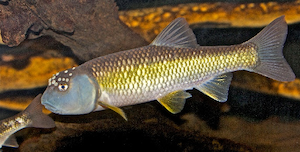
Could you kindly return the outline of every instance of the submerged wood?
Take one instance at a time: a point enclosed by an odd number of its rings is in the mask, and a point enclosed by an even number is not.
[[[0,26],[2,41],[7,45],[12,46],[16,46],[18,45],[27,38],[34,38],[47,35],[52,37],[63,44],[71,48],[80,60],[86,61],[99,56],[113,53],[119,51],[146,45],[147,43],[144,39],[129,28],[118,18],[118,10],[116,5],[113,0],[91,0],[87,1],[75,0],[67,0],[63,1],[57,0],[52,1],[42,0],[37,1],[18,0],[14,1],[5,1],[0,3],[0,21],[1,19]]]

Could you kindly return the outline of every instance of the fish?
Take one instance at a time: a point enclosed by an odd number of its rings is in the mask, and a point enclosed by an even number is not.
[[[14,133],[24,128],[30,127],[41,128],[53,128],[55,127],[55,123],[52,118],[42,112],[43,105],[41,103],[41,94],[38,94],[33,100],[25,110],[13,116],[0,121],[0,151],[2,147],[3,146],[16,148],[20,147],[19,146],[14,135]]]
[[[293,71],[285,59],[282,52],[287,34],[287,24],[283,15],[273,21],[255,36],[249,40],[241,44],[226,46],[201,46],[197,44],[195,35],[184,18],[178,18],[173,21],[147,46],[136,48],[98,57],[88,61],[78,66],[56,73],[49,79],[47,87],[42,97],[42,104],[49,110],[54,113],[64,115],[79,115],[107,109],[111,109],[119,114],[126,120],[128,120],[126,115],[120,107],[138,104],[156,100],[171,113],[176,114],[183,110],[186,100],[192,96],[186,90],[195,88],[218,102],[225,102],[228,97],[229,87],[233,76],[232,72],[242,70],[254,72],[278,81],[293,81],[295,78]]]

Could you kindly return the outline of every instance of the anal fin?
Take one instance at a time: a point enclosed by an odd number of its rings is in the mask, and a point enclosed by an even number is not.
[[[9,136],[5,141],[3,145],[4,146],[18,148],[19,146],[14,135],[15,134],[13,134]]]
[[[124,111],[121,109],[117,107],[101,101],[97,102],[99,103],[99,105],[110,109],[122,116],[126,121],[128,121],[127,117]]]
[[[202,92],[215,100],[220,101],[218,102],[223,102],[227,101],[228,96],[228,92],[229,88],[232,78],[233,74],[231,73],[225,73],[227,74],[220,75],[204,83],[197,87],[195,88],[198,90]]]
[[[165,96],[161,97],[157,99],[159,103],[165,107],[168,111],[174,114],[179,113],[183,108],[185,104],[185,100],[190,97],[191,97],[191,94],[186,92],[182,90],[178,90],[180,91],[175,91],[170,93]]]

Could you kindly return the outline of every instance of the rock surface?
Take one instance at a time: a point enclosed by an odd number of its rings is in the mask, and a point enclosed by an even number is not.
[[[23,152],[38,151],[91,151],[95,150],[95,144],[99,148],[103,150],[105,149],[113,151],[168,151],[180,152],[185,151],[189,152],[201,150],[214,151],[227,151],[246,152],[253,151],[248,147],[225,139],[203,136],[201,132],[190,130],[183,130],[179,122],[177,124],[166,115],[165,111],[156,110],[158,104],[145,104],[124,108],[128,116],[128,122],[124,120],[118,115],[110,110],[92,113],[88,115],[76,116],[64,116],[52,115],[56,123],[57,128],[43,133],[38,130],[28,129],[19,133],[24,135],[33,134],[30,138],[24,136],[25,140],[20,146],[19,150]],[[174,120],[178,119],[176,115]]]
[[[55,0],[51,1],[45,0],[34,1],[22,0],[17,0],[13,1],[5,1],[0,3],[0,21],[1,19],[0,28],[3,43],[10,46],[14,46],[18,45],[27,38],[34,38],[42,36],[51,36],[66,46],[70,47],[76,56],[85,62],[96,57],[127,49],[139,47],[148,44],[145,40],[126,26],[123,22],[119,20],[117,7],[113,0],[90,0],[86,1],[76,0],[63,0],[65,1]]]

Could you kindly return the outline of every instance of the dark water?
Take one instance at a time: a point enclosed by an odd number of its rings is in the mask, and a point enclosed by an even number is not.
[[[18,98],[27,97],[34,97],[40,93],[44,92],[45,88],[46,87],[40,87],[42,88],[37,88],[25,90],[8,91],[6,92],[0,93],[0,99],[2,99],[14,97]],[[12,116],[20,112],[21,111],[9,110],[11,109],[0,108],[0,120],[1,120],[8,117]]]
[[[254,2],[252,3],[263,2],[274,2],[274,0],[183,0],[185,1],[181,0],[115,0],[120,10],[126,10],[139,8],[152,7],[157,7],[165,5],[174,5],[188,3],[197,3],[216,2],[222,2],[239,3],[249,3]],[[287,0],[276,0],[276,2],[287,2]]]
[[[235,115],[242,116],[249,120],[260,121],[268,118],[272,116],[277,116],[287,121],[296,120],[300,120],[300,102],[297,100],[287,98],[278,96],[263,94],[239,88],[230,87],[229,98],[227,102],[231,107],[231,111],[227,114],[231,115]]]
[[[0,108],[0,120],[10,117],[18,113],[19,113],[19,111],[15,111],[2,108]]]

